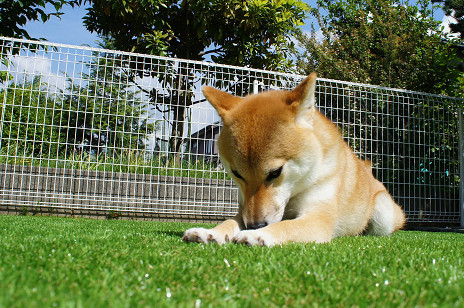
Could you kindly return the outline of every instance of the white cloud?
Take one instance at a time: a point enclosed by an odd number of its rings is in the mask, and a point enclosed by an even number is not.
[[[373,17],[374,17],[372,12],[369,12],[368,16],[367,17],[367,21],[368,23],[372,23],[373,21]]]
[[[314,32],[314,36],[317,42],[323,42],[324,40],[324,36],[321,28],[320,28]],[[312,37],[313,36],[313,32],[308,30],[304,30],[303,33],[304,35],[308,37]],[[295,43],[299,43],[298,42],[295,38]]]
[[[35,76],[40,75],[42,82],[48,84],[50,92],[54,92],[58,89],[65,89],[66,85],[66,76],[56,73],[52,72],[52,63],[50,59],[43,57],[35,57],[20,55],[16,55],[11,57],[10,56],[11,63],[8,68],[8,70],[14,78],[15,82],[21,82],[25,80],[31,80]]]
[[[17,72],[36,73],[40,73],[44,74],[50,73],[51,67],[50,60],[43,58],[33,58],[22,56],[13,56],[11,60],[15,68],[16,73]]]
[[[450,24],[454,24],[458,22],[457,21],[453,16],[450,16],[444,15],[441,25],[443,28],[445,33],[451,38],[458,38],[459,36],[459,35],[455,33],[451,33]],[[451,14],[454,15],[454,12]]]
[[[318,29],[315,33],[315,37],[318,42],[322,42],[324,40],[324,36],[322,30],[323,29]]]

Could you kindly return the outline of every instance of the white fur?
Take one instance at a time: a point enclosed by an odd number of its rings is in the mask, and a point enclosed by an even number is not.
[[[386,192],[382,192],[377,195],[375,201],[375,206],[374,211],[372,217],[369,222],[368,227],[366,231],[367,234],[382,236],[390,235],[394,230],[394,207],[396,206],[390,195]]]
[[[278,243],[272,237],[272,236],[261,229],[257,229],[259,230],[245,230],[238,233],[232,240],[235,243],[239,243],[246,244],[250,246],[257,245],[270,247],[275,245]]]
[[[212,229],[198,228],[192,228],[185,231],[183,239],[184,241],[195,242],[206,243],[206,244],[210,243],[214,243],[223,244],[226,242],[224,235]]]
[[[281,221],[283,217],[285,208],[288,202],[290,195],[291,191],[283,189],[283,187],[277,187],[279,188],[275,188],[275,192],[272,201],[274,205],[274,209],[270,208],[270,211],[266,212],[264,216],[264,221],[265,221],[269,224],[270,224]]]

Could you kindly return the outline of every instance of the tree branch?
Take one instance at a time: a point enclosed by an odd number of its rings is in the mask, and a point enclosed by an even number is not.
[[[207,51],[201,52],[197,55],[199,56],[203,56],[208,54],[218,52],[220,52],[224,49],[221,47],[219,48],[214,49]]]

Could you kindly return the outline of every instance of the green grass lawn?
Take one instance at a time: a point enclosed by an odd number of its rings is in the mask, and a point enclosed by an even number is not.
[[[215,307],[326,306],[345,307],[357,306],[394,307],[433,306],[442,307],[464,307],[464,234],[415,232],[399,232],[390,237],[376,237],[364,236],[339,238],[328,244],[292,244],[268,248],[229,244],[222,246],[181,242],[182,232],[193,224],[138,221],[95,220],[67,218],[0,215],[0,307]]]

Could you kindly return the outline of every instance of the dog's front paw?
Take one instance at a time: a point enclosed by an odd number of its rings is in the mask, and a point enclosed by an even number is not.
[[[192,242],[207,243],[205,244],[212,243],[216,243],[222,245],[228,241],[228,236],[216,231],[211,229],[199,228],[192,228],[185,231],[182,240],[186,242]]]
[[[232,238],[232,242],[240,244],[245,244],[249,246],[257,245],[270,247],[275,245],[278,243],[277,242],[272,236],[267,233],[260,230],[246,230],[239,232],[236,236]]]

